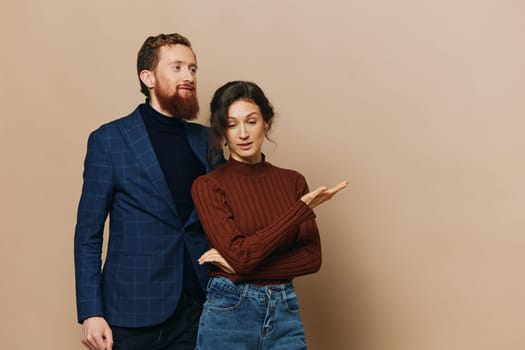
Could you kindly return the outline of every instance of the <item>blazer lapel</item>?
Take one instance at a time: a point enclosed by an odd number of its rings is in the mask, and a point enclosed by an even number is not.
[[[178,213],[170,190],[168,186],[152,145],[144,123],[138,108],[129,116],[129,118],[121,127],[124,138],[130,149],[148,175],[158,193],[165,201],[178,218]]]
[[[208,160],[207,148],[207,143],[208,137],[207,130],[199,126],[196,126],[191,123],[186,123],[186,133],[188,142],[194,153],[205,167],[206,172],[211,172],[211,166]],[[198,215],[196,209],[194,208],[184,226],[188,226],[198,221],[199,221]]]
[[[208,159],[207,148],[207,141],[208,137],[206,129],[205,129],[200,126],[193,125],[192,123],[184,123],[188,142],[193,151],[202,164],[205,166],[207,172],[211,171],[210,166]]]

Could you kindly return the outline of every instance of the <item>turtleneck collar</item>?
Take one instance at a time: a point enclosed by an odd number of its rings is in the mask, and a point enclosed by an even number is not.
[[[242,162],[239,161],[230,156],[226,164],[230,168],[232,169],[235,174],[246,176],[257,176],[262,175],[271,167],[270,163],[266,162],[264,153],[262,154],[262,158],[260,162],[253,164]]]
[[[147,118],[157,125],[166,127],[171,128],[180,127],[180,128],[184,127],[185,122],[178,118],[165,115],[161,113],[156,110],[149,104],[149,100],[145,100],[147,101],[141,105],[140,111],[142,112],[143,116]]]

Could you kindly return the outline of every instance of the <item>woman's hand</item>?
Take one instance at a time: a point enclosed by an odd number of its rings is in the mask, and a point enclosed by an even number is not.
[[[327,188],[326,186],[322,186],[313,191],[306,194],[301,197],[301,200],[311,208],[314,208],[331,199],[336,193],[345,188],[350,184],[348,180],[342,182],[331,188]]]
[[[215,265],[225,272],[229,274],[236,274],[236,272],[215,248],[212,248],[207,251],[200,257],[198,261],[201,266],[206,263],[210,263]]]

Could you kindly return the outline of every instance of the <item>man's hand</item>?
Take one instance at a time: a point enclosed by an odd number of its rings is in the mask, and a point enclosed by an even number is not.
[[[212,248],[207,251],[200,257],[198,261],[201,266],[205,263],[210,263],[215,265],[219,267],[220,269],[229,274],[236,274],[236,272],[215,248]]]
[[[86,347],[91,350],[111,350],[113,346],[113,340],[112,333],[111,329],[105,319],[101,317],[96,316],[88,318],[83,322],[81,334],[81,343]]]
[[[315,190],[308,193],[302,196],[301,200],[311,208],[314,208],[331,199],[336,193],[345,188],[349,185],[349,181],[344,181],[331,188],[328,188],[325,186],[320,187]]]

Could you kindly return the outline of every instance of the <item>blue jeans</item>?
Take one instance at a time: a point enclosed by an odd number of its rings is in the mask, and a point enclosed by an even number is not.
[[[303,326],[300,316],[299,306],[294,288],[291,283],[276,285],[259,286],[251,284],[236,284],[223,277],[212,277],[208,284],[207,297],[200,320],[198,333],[196,350],[220,349],[237,350],[261,350],[265,349],[278,350],[286,350],[307,349]]]

